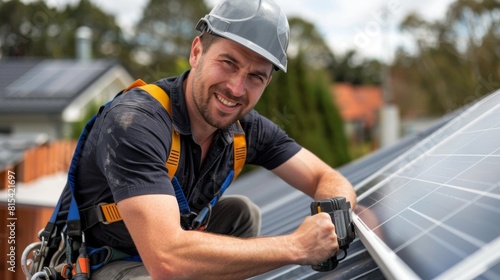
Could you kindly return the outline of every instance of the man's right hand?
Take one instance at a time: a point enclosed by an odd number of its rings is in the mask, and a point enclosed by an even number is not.
[[[331,220],[330,214],[325,213],[319,213],[315,215],[306,217],[299,227],[291,236],[293,244],[299,251],[299,255],[302,256],[299,264],[304,265],[316,265],[323,262],[337,253],[339,249],[335,227]]]

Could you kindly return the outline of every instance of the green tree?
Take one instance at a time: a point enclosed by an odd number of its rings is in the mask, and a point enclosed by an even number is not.
[[[418,112],[410,106],[403,106],[405,114],[427,113],[433,115],[441,115],[464,105],[489,93],[500,86],[500,59],[498,53],[498,43],[500,39],[500,2],[493,0],[480,1],[476,0],[458,0],[451,5],[448,14],[444,20],[433,22],[427,22],[415,14],[408,15],[401,25],[402,30],[412,34],[417,48],[417,53],[413,55],[408,54],[401,50],[397,54],[392,69],[393,91],[399,104],[415,100],[414,104],[426,104],[426,110]]]
[[[328,66],[332,74],[332,79],[337,82],[345,82],[357,85],[364,84],[381,84],[381,73],[384,66],[381,62],[375,59],[362,59],[361,62],[357,62],[359,58],[355,50],[351,50],[342,56],[337,56]]]
[[[299,18],[289,18],[291,34],[289,50],[288,73],[280,71],[274,73],[272,81],[266,90],[256,107],[257,111],[277,124],[300,144],[319,156],[326,162],[332,166],[338,166],[350,161],[346,136],[344,132],[343,123],[338,110],[332,99],[330,90],[331,84],[330,75],[325,66],[333,62],[333,55],[322,38],[311,23]]]
[[[130,47],[124,38],[122,30],[118,25],[114,16],[106,13],[99,8],[89,0],[81,0],[76,6],[67,5],[65,10],[61,11],[64,17],[64,22],[61,29],[61,39],[65,40],[63,53],[71,57],[75,57],[75,30],[82,26],[87,26],[92,30],[93,48],[93,56],[96,58],[116,58],[126,65],[129,61],[129,55]]]
[[[75,58],[75,41],[76,29],[82,26],[89,26],[93,33],[93,58],[111,57],[119,59],[125,64],[129,63],[128,54],[130,48],[124,39],[121,28],[117,25],[114,17],[105,13],[88,0],[82,0],[74,6],[67,5],[62,11],[48,7],[43,0],[25,4],[18,0],[13,0],[0,5],[0,34],[1,56],[12,56],[63,58]]]
[[[30,4],[25,4],[17,0],[14,0],[0,4],[0,38],[1,56],[7,57],[24,56],[47,56],[50,54],[49,50],[45,47],[50,37],[49,35],[54,33],[55,28],[49,27],[51,22],[60,21],[60,15],[55,9],[47,7],[46,2],[37,2]]]
[[[71,139],[78,140],[85,127],[88,122],[94,115],[98,113],[99,109],[103,104],[99,104],[95,102],[92,102],[86,106],[82,115],[82,117],[79,121],[72,123],[71,124],[71,129],[70,134],[68,137]]]
[[[150,0],[143,12],[142,18],[136,27],[135,43],[136,47],[135,51],[146,54],[150,57],[141,61],[145,65],[152,65],[161,63],[168,67],[167,65],[173,65],[178,57],[188,57],[193,38],[200,33],[195,30],[195,26],[199,19],[209,12],[208,8],[203,0],[193,0],[189,1],[177,0]]]
[[[288,56],[295,57],[300,53],[305,56],[304,61],[309,67],[317,69],[322,69],[332,63],[334,59],[333,53],[317,30],[313,24],[299,17],[292,17],[289,19],[290,31],[290,43],[288,49]]]
[[[273,74],[273,80],[266,90],[256,107],[257,111],[275,122],[300,144],[310,150],[332,166],[338,166],[348,162],[350,158],[342,121],[339,113],[331,98],[330,87],[331,82],[326,71],[322,69],[314,70],[304,61],[305,56],[298,52],[297,57],[289,59],[289,65],[287,74],[280,71]]]

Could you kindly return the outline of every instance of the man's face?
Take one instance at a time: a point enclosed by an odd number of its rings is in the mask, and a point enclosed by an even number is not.
[[[216,128],[223,129],[234,123],[245,115],[256,105],[264,90],[271,80],[272,64],[261,56],[236,43],[222,38],[218,39],[203,54],[201,41],[197,38],[193,43],[193,49],[190,57],[193,79],[191,91],[191,97],[199,113],[206,123]]]

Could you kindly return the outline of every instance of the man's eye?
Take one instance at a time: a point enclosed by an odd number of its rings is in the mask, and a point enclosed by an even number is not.
[[[264,78],[262,76],[254,74],[251,74],[250,77],[255,81],[259,83],[264,83]]]
[[[223,60],[223,63],[229,66],[234,66],[234,63],[231,61],[227,60]]]

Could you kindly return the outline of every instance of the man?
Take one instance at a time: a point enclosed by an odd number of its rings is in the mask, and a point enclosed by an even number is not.
[[[244,133],[247,151],[246,163],[262,166],[269,169],[291,185],[317,200],[337,196],[345,196],[354,208],[357,199],[352,187],[345,178],[287,136],[281,129],[253,110],[267,85],[271,82],[273,69],[286,71],[286,49],[288,44],[289,30],[286,17],[272,0],[223,0],[206,16],[199,21],[197,28],[202,33],[193,40],[189,60],[191,68],[180,76],[160,80],[155,83],[168,94],[172,108],[171,116],[155,98],[143,90],[134,88],[119,96],[101,112],[86,142],[77,171],[76,199],[81,209],[88,209],[98,204],[115,202],[123,221],[110,224],[98,223],[85,230],[86,243],[92,247],[110,246],[130,255],[139,254],[142,262],[122,261],[111,262],[93,273],[93,279],[240,279],[250,277],[289,264],[312,265],[321,263],[339,251],[337,238],[329,215],[322,213],[306,218],[295,232],[286,236],[257,237],[260,225],[259,210],[247,199],[239,196],[223,198],[209,210],[209,216],[203,222],[204,230],[189,230],[195,217],[217,193],[234,169],[233,149],[234,135]],[[193,214],[188,217],[180,213],[180,199],[172,183],[165,164],[172,148],[172,130],[180,134],[181,152],[175,179],[179,184]]]

